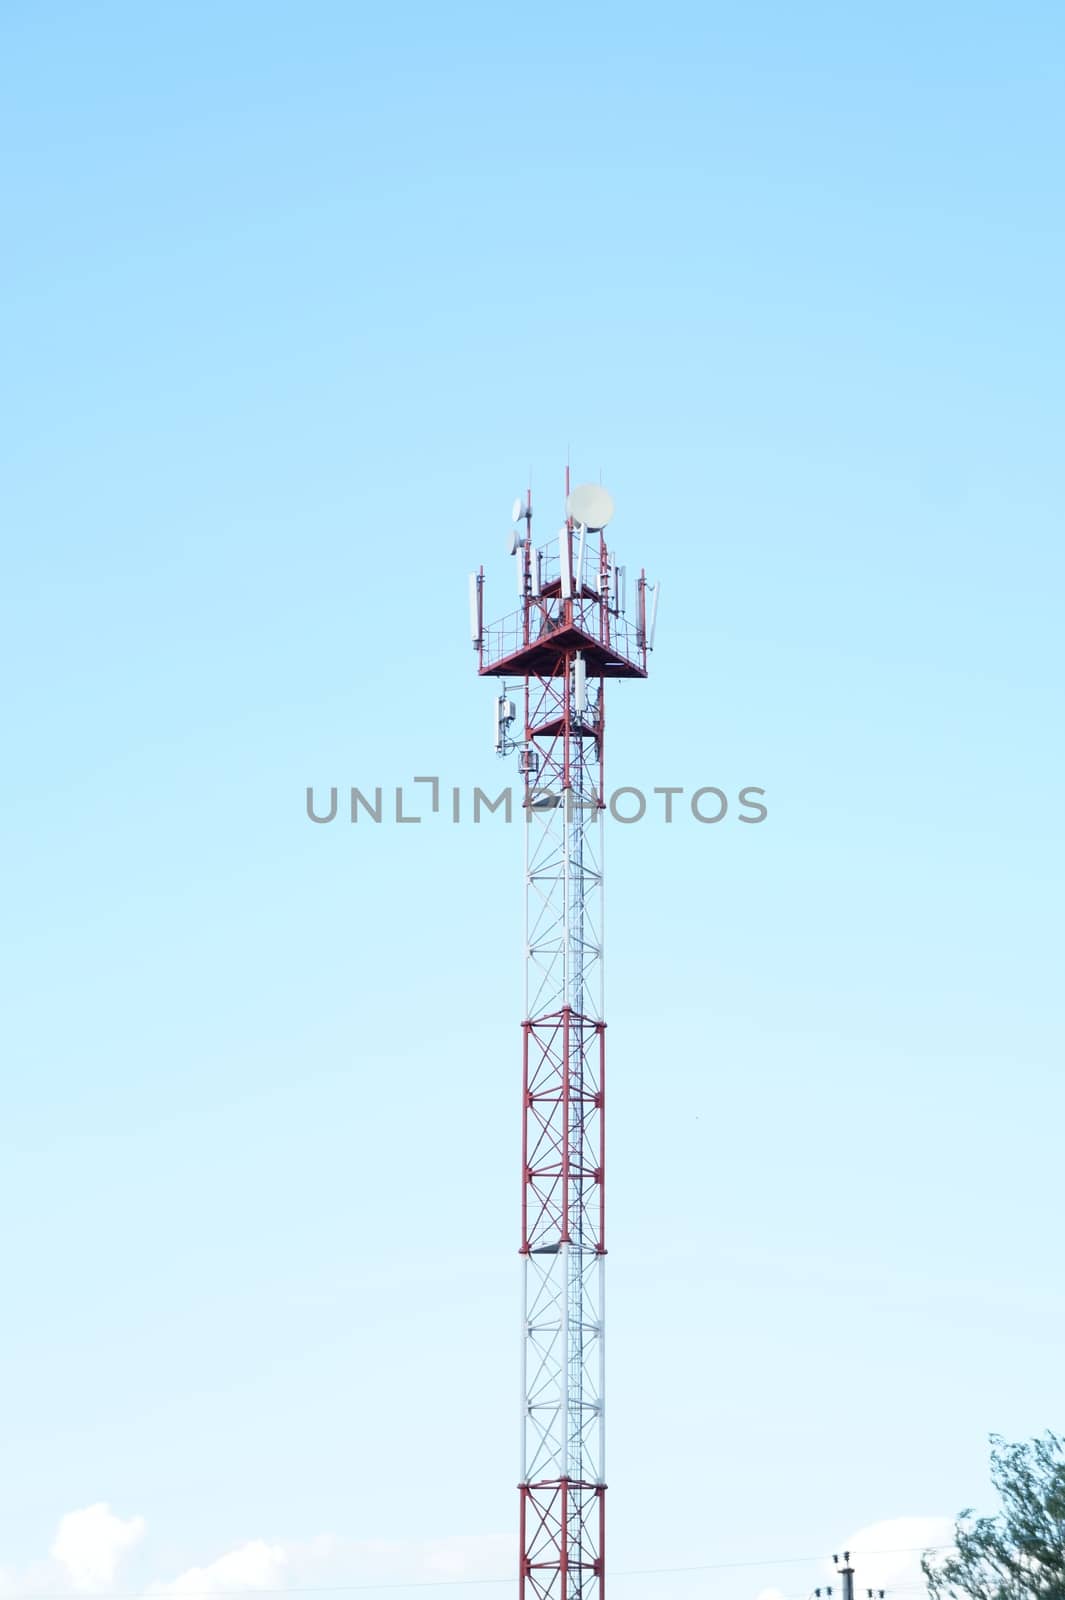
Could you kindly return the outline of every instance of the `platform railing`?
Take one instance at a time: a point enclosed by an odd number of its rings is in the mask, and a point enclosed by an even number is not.
[[[567,607],[573,625],[593,640],[605,646],[631,666],[644,668],[644,655],[637,627],[622,614],[612,612],[601,600],[586,598],[565,602],[555,597],[542,602],[530,601],[528,642],[524,630],[524,609],[519,609],[484,629],[482,649],[482,666],[490,666],[515,652],[526,643],[545,641],[565,625]]]

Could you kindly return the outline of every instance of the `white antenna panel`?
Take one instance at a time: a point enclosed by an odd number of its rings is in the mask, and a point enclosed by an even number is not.
[[[497,751],[503,751],[507,732],[515,717],[515,709],[513,701],[504,693],[497,698],[495,705],[495,747]]]
[[[482,630],[481,621],[480,586],[478,575],[471,572],[469,579],[469,596],[471,636],[474,644],[480,644]]]
[[[571,567],[571,557],[570,538],[568,529],[562,528],[559,537],[561,592],[561,598],[571,599],[573,591],[573,577]]]
[[[651,610],[648,628],[647,645],[648,649],[653,649],[656,623],[661,583],[655,582],[652,591]]]

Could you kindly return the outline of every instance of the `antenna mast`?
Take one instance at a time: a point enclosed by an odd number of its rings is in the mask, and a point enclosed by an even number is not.
[[[645,580],[640,576],[636,624],[627,620],[604,533],[615,509],[610,494],[599,485],[570,486],[566,465],[566,520],[556,540],[533,549],[531,500],[515,503],[514,522],[520,524],[522,590],[520,610],[500,623],[479,629],[479,674],[523,682],[524,726],[520,739],[497,717],[497,749],[518,752],[523,784],[526,902],[525,973],[522,1062],[521,1243],[523,1294],[520,1437],[520,1600],[603,1600],[605,1539],[605,1023],[603,1009],[603,769],[606,680],[647,677]]]

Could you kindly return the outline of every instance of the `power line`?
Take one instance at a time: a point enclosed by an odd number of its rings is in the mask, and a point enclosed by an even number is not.
[[[236,1589],[173,1589],[164,1584],[144,1591],[94,1591],[92,1600],[224,1600],[228,1597],[241,1597],[246,1600],[265,1595],[351,1594],[416,1589],[503,1585],[513,1583],[513,1574],[504,1577],[422,1580],[344,1585],[240,1588]],[[797,1565],[830,1560],[827,1555],[774,1559],[724,1562],[686,1566],[616,1570],[607,1574],[612,1579],[634,1576],[665,1575]],[[72,1600],[71,1592],[31,1591],[5,1594],[4,1600]],[[862,1556],[868,1556],[939,1552],[952,1546],[916,1546],[863,1551]]]

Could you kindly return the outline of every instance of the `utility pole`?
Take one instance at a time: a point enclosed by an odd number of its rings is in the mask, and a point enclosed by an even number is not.
[[[839,1567],[838,1557],[834,1556],[838,1571],[843,1583],[843,1600],[854,1600],[854,1570],[850,1563],[850,1552],[844,1552],[843,1557],[844,1565]]]
[[[842,1600],[854,1600],[854,1569],[851,1565],[851,1553],[844,1550],[842,1559],[844,1564],[840,1567],[840,1558],[838,1554],[832,1555],[838,1573],[842,1581]],[[867,1588],[866,1593],[866,1600],[885,1600],[886,1590]],[[832,1596],[832,1590],[830,1586],[826,1592],[828,1596]],[[819,1597],[822,1591],[818,1589],[814,1593]]]

